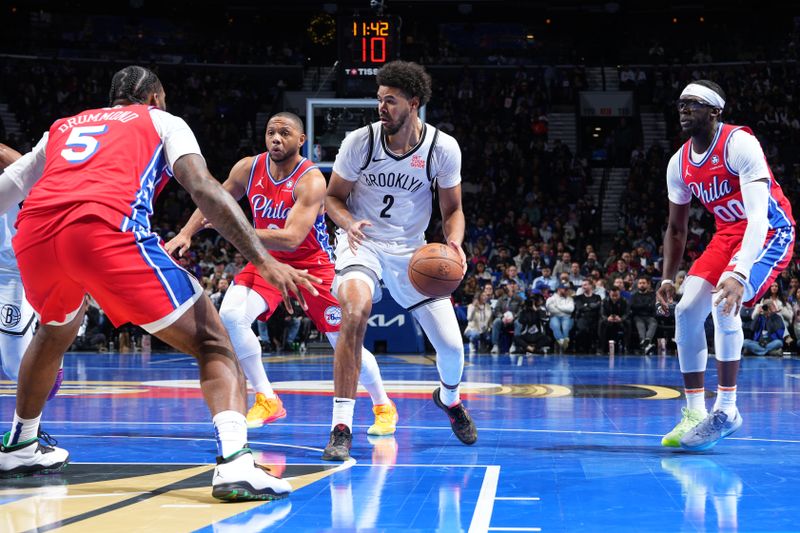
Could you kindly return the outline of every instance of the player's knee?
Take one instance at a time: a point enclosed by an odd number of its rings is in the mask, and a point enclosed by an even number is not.
[[[219,310],[220,319],[227,330],[230,330],[238,327],[242,323],[244,316],[243,309],[236,306],[223,306]]]
[[[714,306],[712,309],[712,314],[715,326],[720,332],[728,334],[741,332],[742,328],[742,323],[740,315],[734,312],[730,314],[723,313],[722,306]]]
[[[340,301],[342,316],[342,329],[357,328],[365,328],[370,317],[371,311],[371,302],[359,301]]]

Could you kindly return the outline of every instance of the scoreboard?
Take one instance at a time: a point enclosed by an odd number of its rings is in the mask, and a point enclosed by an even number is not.
[[[371,96],[375,94],[376,88],[373,77],[383,65],[398,58],[400,53],[400,41],[401,19],[395,16],[368,15],[364,16],[356,16],[339,19],[337,30],[338,44],[340,96]]]

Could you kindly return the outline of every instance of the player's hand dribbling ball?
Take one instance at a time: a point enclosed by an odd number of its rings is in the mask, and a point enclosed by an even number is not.
[[[433,297],[440,297],[449,296],[461,283],[463,272],[461,258],[453,248],[444,244],[432,243],[422,246],[415,251],[408,265],[408,276],[415,289],[426,296]]]

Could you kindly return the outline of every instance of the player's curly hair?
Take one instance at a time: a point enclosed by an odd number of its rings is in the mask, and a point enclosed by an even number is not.
[[[420,101],[420,107],[424,106],[430,100],[432,92],[431,85],[431,77],[422,66],[416,63],[397,60],[386,64],[379,70],[376,76],[377,85],[391,87],[399,89],[410,98],[418,97]]]
[[[145,103],[149,95],[161,89],[162,85],[158,77],[150,70],[141,66],[131,65],[120,70],[113,76],[109,96],[109,101],[112,106],[122,101],[127,101],[132,103],[141,104]]]

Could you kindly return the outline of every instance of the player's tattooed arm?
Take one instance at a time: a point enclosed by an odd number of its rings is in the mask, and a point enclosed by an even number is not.
[[[207,170],[203,157],[197,154],[185,154],[173,166],[176,180],[185,188],[199,208],[222,236],[234,245],[256,268],[265,279],[281,291],[287,311],[291,312],[291,302],[290,293],[295,295],[304,309],[308,308],[297,286],[301,286],[314,296],[319,293],[310,282],[322,283],[320,279],[280,263],[269,255],[241,210],[233,196],[226,192]]]
[[[164,245],[168,253],[172,255],[176,253],[180,257],[190,249],[192,237],[203,228],[212,226],[211,225],[198,207],[194,212],[178,234]],[[230,193],[233,198],[238,201],[245,195],[253,158],[247,157],[236,163],[229,173],[229,177],[221,186]]]

